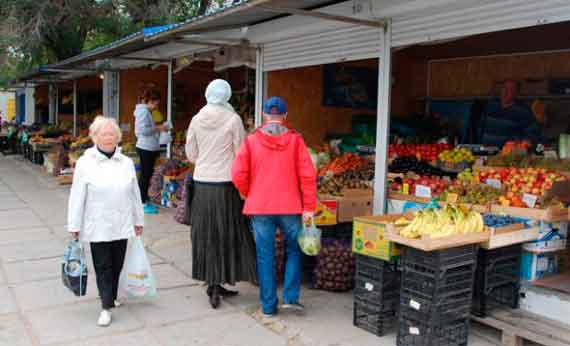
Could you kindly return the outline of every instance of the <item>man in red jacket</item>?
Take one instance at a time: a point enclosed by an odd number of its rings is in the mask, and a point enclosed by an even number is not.
[[[232,181],[245,200],[244,214],[251,216],[256,243],[258,279],[260,286],[260,298],[263,313],[268,316],[276,314],[278,305],[277,288],[275,273],[275,236],[278,227],[284,235],[286,258],[282,308],[303,312],[304,307],[299,302],[301,279],[301,255],[296,236],[302,228],[302,222],[310,222],[316,207],[316,171],[301,135],[284,125],[287,114],[287,106],[284,100],[278,97],[272,97],[264,103],[263,110],[265,123],[246,139],[239,150],[232,167]]]

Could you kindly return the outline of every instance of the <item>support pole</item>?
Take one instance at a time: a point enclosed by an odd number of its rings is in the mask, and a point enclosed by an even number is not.
[[[59,125],[59,89],[56,85],[54,88],[55,92],[55,125]]]
[[[77,80],[74,80],[73,83],[73,136],[76,137],[77,135],[77,115],[78,117],[77,110]]]
[[[376,141],[375,164],[374,195],[374,214],[378,215],[386,213],[387,191],[387,178],[388,164],[387,159],[389,140],[390,116],[391,73],[391,22],[388,21],[385,29],[381,31],[381,50],[379,66],[378,100]]]
[[[262,109],[264,93],[264,86],[263,55],[263,47],[258,47],[256,51],[256,69],[255,92],[255,107],[254,128],[261,126],[262,122]]]
[[[172,125],[172,112],[173,90],[173,60],[170,60],[168,64],[168,75],[167,98],[167,120],[168,124]],[[171,159],[171,147],[172,143],[167,144],[167,158]]]

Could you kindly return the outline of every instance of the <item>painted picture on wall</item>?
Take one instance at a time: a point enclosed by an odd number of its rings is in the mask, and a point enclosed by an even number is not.
[[[376,109],[377,105],[378,77],[378,71],[374,69],[361,67],[342,66],[337,64],[330,64],[323,66],[323,105],[329,107],[343,107],[363,109]]]

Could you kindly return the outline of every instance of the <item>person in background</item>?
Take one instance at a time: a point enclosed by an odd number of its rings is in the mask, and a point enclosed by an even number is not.
[[[519,87],[517,82],[512,80],[505,81],[501,91],[500,104],[493,103],[488,107],[487,114],[483,121],[481,132],[482,133],[481,140],[482,144],[491,145],[502,147],[507,141],[514,140],[527,140],[534,144],[538,142],[540,138],[540,127],[530,109],[516,101],[518,94]]]
[[[263,108],[265,124],[247,138],[238,153],[232,168],[232,180],[245,200],[244,214],[251,216],[256,243],[257,263],[261,305],[263,314],[269,316],[276,314],[278,309],[277,287],[275,275],[275,235],[277,227],[284,233],[286,258],[282,308],[303,311],[304,307],[299,303],[301,280],[301,254],[297,239],[298,234],[302,227],[302,222],[311,223],[316,205],[316,172],[307,148],[300,134],[284,125],[287,117],[287,106],[283,98],[273,97],[266,101]]]
[[[248,218],[242,214],[243,201],[231,181],[231,166],[239,147],[244,139],[245,133],[241,119],[228,102],[232,94],[230,85],[224,80],[217,79],[211,82],[205,92],[207,103],[192,119],[187,132],[186,153],[189,161],[195,164],[190,220],[191,228],[192,257],[193,261],[192,276],[195,280],[204,281],[208,285],[207,292],[211,306],[215,309],[219,306],[221,297],[235,296],[237,292],[227,290],[221,285],[226,284],[234,285],[238,281],[256,282],[255,245]]]
[[[90,244],[99,295],[101,299],[102,309],[97,324],[101,326],[111,325],[111,309],[120,306],[117,298],[119,279],[124,262],[128,238],[141,235],[144,227],[144,214],[134,164],[130,158],[122,154],[118,144],[121,139],[121,130],[113,118],[97,116],[88,130],[95,146],[86,151],[78,160],[75,168],[68,206],[68,231],[77,239]]]
[[[152,116],[152,112],[158,108],[160,101],[160,93],[154,90],[145,89],[139,97],[139,104],[137,104],[134,112],[135,120],[135,134],[137,138],[136,149],[140,159],[141,170],[139,184],[142,201],[144,204],[144,212],[148,214],[154,214],[158,213],[158,208],[149,202],[148,192],[156,161],[160,154],[160,149],[159,138],[160,132],[168,130],[166,125],[156,125]]]

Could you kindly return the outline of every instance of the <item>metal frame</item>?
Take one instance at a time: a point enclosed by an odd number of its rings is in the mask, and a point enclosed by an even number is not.
[[[377,126],[376,135],[375,166],[373,213],[377,215],[386,213],[387,195],[387,180],[388,164],[387,159],[389,140],[390,116],[391,86],[391,61],[392,57],[391,50],[391,41],[392,35],[390,22],[388,22],[386,27],[381,34],[381,48],[379,64],[378,91]]]
[[[73,83],[73,137],[77,136],[77,118],[78,114],[77,105],[77,101],[78,85],[77,80],[74,80]]]
[[[265,82],[263,64],[264,57],[263,52],[263,47],[258,47],[256,51],[256,70],[255,103],[254,128],[259,127],[262,123],[262,106],[264,95],[264,90]]]
[[[373,27],[382,28],[386,29],[386,21],[382,20],[369,20],[361,19],[345,16],[335,15],[318,11],[314,11],[299,9],[288,8],[260,5],[258,8],[268,11],[282,14],[286,14],[304,16],[312,17],[320,19],[340,22]]]
[[[167,96],[167,121],[169,125],[172,124],[172,109],[173,89],[174,85],[173,84],[173,79],[174,75],[173,70],[174,65],[173,60],[170,60],[168,64],[168,73]],[[171,143],[168,143],[167,148],[167,158],[171,158],[172,153],[171,150]]]

